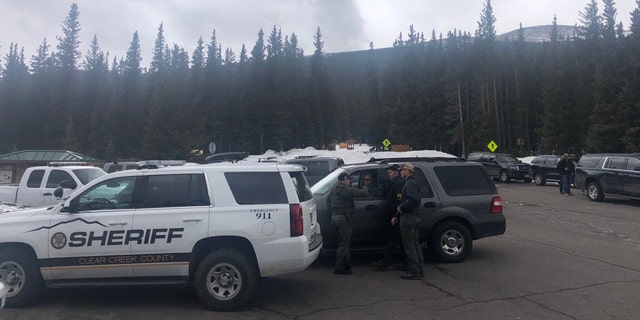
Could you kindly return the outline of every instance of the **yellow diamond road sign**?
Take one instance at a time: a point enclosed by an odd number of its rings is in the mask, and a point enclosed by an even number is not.
[[[385,138],[382,142],[382,143],[384,147],[387,147],[391,144],[390,140],[386,139]]]
[[[492,142],[491,140],[487,146],[490,151],[493,152],[498,148],[498,146],[492,139]]]

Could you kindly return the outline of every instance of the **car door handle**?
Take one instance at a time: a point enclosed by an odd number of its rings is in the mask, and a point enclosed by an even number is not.
[[[50,196],[53,194],[50,192],[46,192],[42,194],[44,195],[42,196]]]
[[[367,211],[371,211],[376,210],[378,209],[378,205],[369,205],[365,206],[365,208]]]
[[[183,218],[183,222],[198,222],[202,221],[202,218],[196,217],[185,217],[187,218]]]
[[[110,221],[108,224],[112,226],[123,226],[128,224],[128,222],[126,221]]]
[[[425,204],[424,202],[424,207],[427,208],[431,208],[436,207],[436,203],[434,202],[426,202]]]

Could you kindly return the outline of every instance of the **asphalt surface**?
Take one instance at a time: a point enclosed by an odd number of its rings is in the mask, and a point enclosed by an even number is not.
[[[559,195],[557,184],[543,187],[516,182],[497,186],[505,202],[505,214],[507,218],[507,231],[504,235],[475,241],[471,256],[466,262],[454,264],[439,264],[428,258],[424,280],[400,280],[401,271],[375,272],[369,264],[379,256],[354,256],[354,276],[332,275],[332,257],[322,257],[304,272],[262,279],[257,297],[245,310],[225,313],[209,311],[199,302],[191,287],[81,288],[48,290],[38,303],[27,309],[0,309],[0,320],[37,319],[275,319],[640,319],[640,202],[607,198],[601,203],[591,202],[576,189],[573,196]]]

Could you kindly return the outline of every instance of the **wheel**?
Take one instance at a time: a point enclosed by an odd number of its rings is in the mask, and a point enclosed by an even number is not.
[[[0,279],[8,289],[6,303],[6,307],[20,307],[27,306],[33,302],[42,291],[43,287],[43,282],[34,258],[21,251],[14,249],[0,249]]]
[[[201,262],[196,270],[195,279],[195,287],[200,300],[213,309],[222,311],[235,310],[247,303],[256,294],[259,278],[257,268],[243,252],[233,249],[221,249],[208,254]]]
[[[472,245],[472,241],[470,233],[466,226],[456,221],[448,221],[441,224],[434,230],[428,247],[430,248],[435,258],[440,261],[448,263],[464,261],[471,252]]]
[[[501,172],[500,170],[500,174],[499,178],[501,182],[505,182],[505,183],[510,181],[510,178],[508,173],[507,170],[502,170]]]
[[[534,181],[537,186],[544,186],[546,182],[543,177],[541,173],[535,173],[534,176]]]
[[[592,181],[588,183],[586,187],[587,195],[590,200],[599,202],[603,200],[604,198],[604,194],[601,187],[598,182]]]

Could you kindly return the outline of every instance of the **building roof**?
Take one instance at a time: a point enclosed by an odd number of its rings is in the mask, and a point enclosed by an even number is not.
[[[103,162],[105,162],[87,155],[76,152],[65,150],[23,150],[0,155],[0,161],[68,161]]]

